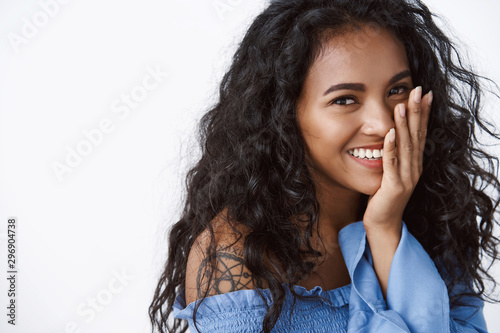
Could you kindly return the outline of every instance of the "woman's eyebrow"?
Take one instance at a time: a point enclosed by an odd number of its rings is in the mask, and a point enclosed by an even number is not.
[[[389,85],[393,84],[399,81],[404,78],[409,77],[411,77],[411,73],[410,70],[405,70],[401,72],[392,77],[389,82]]]
[[[343,83],[339,84],[333,85],[331,87],[324,92],[323,96],[325,96],[330,93],[337,90],[350,90],[363,91],[363,93],[366,89],[365,85],[361,83]]]
[[[330,93],[337,90],[351,90],[360,91],[364,92],[366,90],[366,86],[364,84],[360,83],[341,83],[339,84],[333,85],[324,92],[323,96],[325,96]],[[410,70],[405,70],[393,76],[389,81],[389,85],[393,84],[402,79],[411,76],[411,74]]]

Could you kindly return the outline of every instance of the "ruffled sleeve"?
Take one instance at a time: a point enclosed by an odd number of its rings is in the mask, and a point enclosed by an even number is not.
[[[199,332],[259,332],[262,323],[255,319],[264,316],[265,312],[265,306],[260,298],[256,297],[253,290],[240,290],[237,292],[233,292],[220,295],[211,296],[205,299],[199,308],[196,315],[196,322]],[[187,320],[192,333],[196,332],[193,320],[193,311],[196,304],[201,302],[201,299],[191,303],[187,307],[185,303],[185,290],[182,291],[177,298],[173,308],[173,314],[175,318]]]
[[[320,296],[322,300],[302,301],[298,300],[292,314],[290,307],[293,295],[285,284],[286,297],[281,315],[272,332],[329,333],[337,333],[344,332],[349,318],[348,303],[350,292],[350,284],[333,290],[324,291],[319,285],[310,290],[300,286],[294,286],[296,293],[303,296]],[[208,332],[227,333],[260,332],[267,309],[262,300],[255,290],[239,290],[233,292],[207,297],[200,306],[196,315],[196,322],[198,331],[203,333]],[[182,290],[177,296],[173,309],[174,318],[187,320],[192,333],[197,332],[193,320],[193,309],[200,299],[185,306],[185,290]],[[260,289],[270,305],[272,299],[269,289]]]
[[[351,279],[351,293],[349,301],[349,317],[348,332],[409,332],[413,333],[442,332],[487,332],[486,325],[483,314],[483,301],[473,298],[466,299],[469,306],[458,307],[450,311],[449,298],[446,286],[433,261],[415,237],[408,230],[405,224],[402,220],[402,235],[392,262],[389,276],[386,301],[383,296],[379,283],[374,270],[371,254],[362,220],[348,225],[341,229],[339,233],[339,242]]]

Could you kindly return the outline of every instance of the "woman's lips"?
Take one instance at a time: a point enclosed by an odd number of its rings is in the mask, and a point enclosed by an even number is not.
[[[357,162],[366,167],[373,169],[382,169],[383,165],[383,161],[382,158],[377,160],[370,160],[358,158],[352,155],[348,152],[347,153],[348,155]]]

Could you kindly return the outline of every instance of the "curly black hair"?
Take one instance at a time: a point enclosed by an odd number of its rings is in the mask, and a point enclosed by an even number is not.
[[[267,333],[274,327],[281,312],[285,294],[282,282],[286,283],[297,298],[292,286],[313,271],[314,265],[305,261],[302,245],[306,245],[309,254],[322,255],[309,244],[309,234],[317,222],[319,207],[315,186],[305,160],[306,148],[296,120],[296,103],[308,71],[328,38],[352,28],[367,25],[374,29],[388,29],[405,45],[413,82],[425,91],[432,89],[434,96],[429,122],[421,177],[404,211],[403,218],[408,228],[438,266],[449,291],[451,307],[459,305],[461,297],[467,295],[490,301],[497,301],[487,293],[487,283],[497,284],[489,272],[492,263],[497,259],[499,239],[494,235],[498,221],[494,215],[499,204],[498,159],[483,150],[477,136],[479,128],[495,139],[500,139],[492,124],[482,118],[482,101],[486,91],[499,98],[493,90],[486,89],[486,84],[495,82],[476,73],[466,64],[456,45],[436,24],[434,15],[420,0],[275,0],[257,16],[245,34],[220,85],[218,100],[202,118],[198,128],[202,157],[187,174],[186,185],[187,195],[181,218],[169,231],[168,258],[148,311],[152,325],[161,332],[186,332],[187,322],[175,318],[171,328],[167,322],[177,294],[185,286],[187,257],[195,240],[204,230],[210,230],[213,246],[215,241],[211,222],[217,214],[227,207],[228,216],[251,229],[244,242],[245,261],[259,287],[265,280],[274,299],[263,320],[262,330]],[[271,254],[270,258],[286,268],[286,281],[280,281],[265,268],[262,253]],[[451,296],[451,291],[459,283],[465,284],[469,291]],[[306,233],[293,220],[298,216],[305,217]],[[363,195],[361,208],[365,210],[367,196]],[[216,248],[208,249],[209,256]],[[353,42],[363,44],[362,39]]]

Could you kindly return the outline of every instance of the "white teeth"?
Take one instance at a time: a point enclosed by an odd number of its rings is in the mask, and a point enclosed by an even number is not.
[[[383,149],[377,150],[379,149],[371,149],[357,148],[353,150],[349,150],[349,153],[354,156],[358,158],[369,159],[381,159],[383,155]]]

